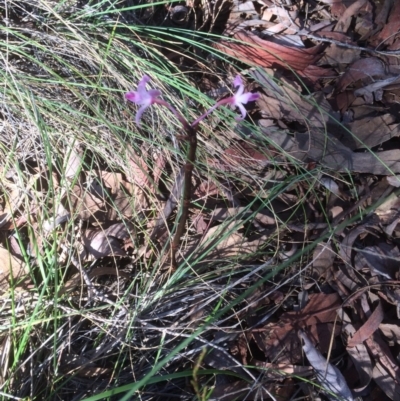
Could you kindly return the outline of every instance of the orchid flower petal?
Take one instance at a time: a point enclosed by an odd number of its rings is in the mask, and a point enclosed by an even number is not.
[[[241,112],[241,116],[237,116],[235,119],[236,121],[240,121],[244,119],[245,119],[247,112],[244,106],[242,106],[244,105],[240,103],[236,105],[238,107]]]
[[[142,116],[144,112],[150,105],[142,105],[137,112],[135,117],[135,121],[138,126],[140,126],[140,121]]]
[[[239,88],[238,89],[236,93],[231,99],[231,104],[237,107],[238,107],[241,112],[242,116],[235,119],[240,120],[245,119],[247,112],[243,105],[248,103],[249,101],[253,101],[258,99],[259,98],[259,94],[258,93],[254,93],[248,92],[244,93],[244,85],[242,80],[240,76],[238,75],[237,75],[234,80],[234,85]]]
[[[161,91],[153,89],[152,89],[147,92],[148,96],[149,94],[153,100],[160,96],[161,95]]]
[[[244,85],[242,80],[240,76],[238,75],[237,75],[234,80],[234,82],[233,82],[235,87],[238,87],[237,93],[235,94],[235,98],[239,97],[243,94],[244,90]]]
[[[233,81],[234,86],[238,88],[236,94],[230,97],[223,99],[219,101],[191,124],[192,127],[195,127],[218,107],[229,104],[239,108],[241,115],[236,118],[236,120],[242,120],[246,117],[247,113],[246,109],[243,105],[248,103],[248,102],[257,100],[261,96],[257,93],[253,93],[249,92],[244,93],[245,88],[241,77],[238,74]]]
[[[144,75],[140,81],[139,82],[138,87],[139,91],[140,89],[144,89],[145,91],[145,87],[146,85],[151,79],[148,75]]]
[[[131,91],[125,94],[125,98],[130,101],[140,106],[141,106],[138,111],[135,118],[136,123],[140,126],[140,120],[146,108],[157,102],[158,98],[161,94],[160,90],[150,89],[148,92],[146,89],[146,85],[150,80],[150,76],[144,75],[140,81],[137,87],[137,91]]]
[[[146,85],[150,80],[150,76],[144,75],[139,82],[136,91],[131,91],[125,94],[125,98],[130,101],[140,106],[141,106],[137,112],[135,119],[137,125],[140,125],[140,121],[145,109],[156,103],[160,105],[168,108],[179,120],[185,129],[189,129],[190,127],[189,123],[186,120],[174,107],[167,102],[159,98],[161,95],[161,91],[154,89],[146,90]]]
[[[251,101],[257,100],[259,98],[259,94],[258,93],[254,93],[248,92],[246,93],[244,93],[238,96],[238,92],[234,97],[237,104],[239,103],[242,104],[246,104]]]
[[[241,76],[239,75],[237,75],[234,80],[233,83],[233,84],[235,87],[242,86],[243,86],[243,82]]]
[[[137,101],[137,93],[133,91],[131,91],[127,93],[126,92],[125,97],[126,99],[134,103],[138,102]]]

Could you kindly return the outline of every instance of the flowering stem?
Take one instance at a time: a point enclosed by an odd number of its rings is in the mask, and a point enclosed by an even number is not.
[[[218,107],[224,105],[230,105],[239,108],[242,115],[235,120],[243,120],[246,116],[246,110],[243,105],[260,98],[258,93],[244,92],[245,88],[241,78],[239,75],[233,81],[234,86],[238,88],[235,95],[219,101],[191,124],[171,105],[167,102],[160,98],[161,92],[155,89],[146,90],[146,85],[150,80],[150,76],[144,75],[138,85],[136,91],[131,91],[125,94],[126,99],[140,106],[135,118],[136,123],[140,126],[140,120],[145,110],[153,104],[157,104],[167,108],[179,119],[187,135],[181,138],[188,142],[188,147],[184,169],[184,187],[183,191],[181,213],[175,234],[171,244],[171,262],[173,270],[177,268],[176,254],[180,244],[180,240],[184,232],[189,213],[189,209],[191,204],[192,180],[192,173],[196,159],[197,141],[197,128],[199,123]]]
[[[178,119],[182,125],[186,132],[187,131],[192,128],[191,127],[189,123],[187,121],[182,115],[182,114],[177,111],[174,107],[167,102],[161,99],[155,99],[154,103],[161,105],[168,108]]]
[[[188,124],[185,130],[187,135],[185,139],[188,143],[189,147],[186,156],[186,162],[184,168],[184,184],[182,200],[181,214],[179,218],[178,225],[173,239],[171,245],[171,261],[172,269],[176,271],[177,265],[176,255],[179,247],[181,238],[184,232],[189,213],[189,209],[191,204],[192,192],[192,176],[194,165],[196,160],[197,140],[197,127],[193,127]]]
[[[231,102],[230,98],[226,98],[228,99],[223,99],[218,102],[215,104],[202,115],[195,120],[190,126],[196,128],[201,121],[203,120],[217,108],[222,105],[230,104]]]

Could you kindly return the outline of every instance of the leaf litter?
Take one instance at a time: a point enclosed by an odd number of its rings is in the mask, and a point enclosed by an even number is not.
[[[212,4],[185,5],[199,17],[190,29],[219,29],[226,38],[213,42],[213,48],[252,67],[246,71],[238,62],[228,68],[248,77],[247,87],[261,94],[250,114],[258,130],[241,123],[226,131],[219,121],[211,128],[225,140],[212,139],[214,150],[201,158],[194,180],[192,210],[178,256],[188,278],[176,287],[160,291],[170,274],[167,248],[173,234],[183,183],[179,159],[151,146],[126,143],[122,164],[93,163],[83,142],[66,142],[62,173],[46,163],[38,165],[35,157],[24,157],[21,169],[29,179],[2,164],[1,208],[1,272],[2,327],[10,328],[12,291],[25,295],[37,285],[43,256],[53,245],[63,280],[59,292],[63,313],[71,316],[88,305],[109,309],[109,313],[88,310],[63,338],[54,354],[72,386],[63,399],[71,399],[78,390],[80,398],[143,378],[156,362],[222,306],[236,305],[217,317],[184,351],[171,359],[164,373],[193,370],[202,348],[208,349],[198,372],[211,367],[219,371],[210,382],[206,376],[196,376],[202,387],[212,390],[210,399],[293,399],[300,392],[305,399],[315,399],[319,393],[328,399],[399,399],[400,294],[399,289],[399,204],[398,177],[400,173],[399,128],[399,3],[388,0],[276,2],[229,2],[226,20],[217,19]],[[9,332],[1,332],[1,354],[7,361],[1,372],[0,383],[18,397],[36,397],[54,371],[50,363],[34,385],[28,369],[22,368],[11,374],[11,363],[6,356]],[[141,399],[174,399],[178,390],[182,399],[191,399],[196,387],[176,378],[159,388],[154,383],[142,390]],[[112,380],[116,348],[143,353],[143,358],[130,355],[116,382]],[[141,296],[132,291],[131,282],[138,289],[152,268],[160,273]],[[175,11],[159,10],[170,27],[189,23],[190,18],[177,19]],[[21,296],[13,307],[20,315],[33,306]],[[197,83],[218,87],[207,69]],[[47,345],[39,345],[48,358],[52,351]],[[31,339],[31,348],[38,346],[39,335]],[[133,320],[127,310],[139,308]],[[42,307],[52,312],[50,300]],[[151,18],[145,9],[139,18]],[[142,265],[152,266],[148,271],[137,269]],[[143,304],[135,304],[135,297],[142,298]],[[177,62],[182,71],[189,67]],[[136,334],[128,335],[128,325]]]

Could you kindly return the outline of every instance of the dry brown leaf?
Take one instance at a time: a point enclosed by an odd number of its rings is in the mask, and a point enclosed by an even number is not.
[[[325,29],[317,32],[317,35],[323,38],[332,39],[338,42],[341,42],[347,44],[356,45],[355,41],[354,43],[353,41],[349,35],[342,32],[333,31],[325,30]],[[349,49],[343,48],[340,49],[344,52]],[[360,50],[357,51],[360,52]]]
[[[389,46],[389,49],[395,50],[390,47],[396,39],[396,36],[400,30],[400,2],[394,1],[393,5],[389,12],[390,3],[386,0],[385,6],[381,13],[377,18],[380,17],[378,22],[385,23],[388,16],[388,19],[382,30],[373,38],[373,44],[378,45],[383,45]]]
[[[353,391],[357,392],[361,392],[370,384],[372,377],[372,362],[367,349],[364,344],[359,344],[353,347],[347,347],[346,349],[349,355],[355,366],[359,376],[358,387]],[[338,311],[338,315],[342,322],[343,331],[349,338],[355,334],[356,330],[353,325],[349,316],[348,316],[341,307]]]
[[[278,148],[281,147],[293,157],[304,162],[314,161],[340,172],[352,172],[367,173],[379,175],[391,175],[400,173],[400,150],[396,149],[384,151],[361,153],[357,153],[345,146],[337,139],[324,131],[311,129],[310,134],[306,133],[299,133],[295,134],[295,138],[282,132],[276,133],[266,132],[272,143],[276,143]]]
[[[267,148],[264,152],[261,152],[253,145],[247,142],[239,140],[241,141],[234,142],[229,148],[227,148],[221,158],[220,167],[224,166],[224,171],[236,171],[237,168],[252,169],[252,170],[257,169],[264,168],[270,163],[269,159],[273,156],[272,155]]]
[[[105,204],[104,199],[99,198],[96,194],[93,194],[86,189],[79,185],[75,185],[72,189],[72,192],[70,196],[66,196],[63,200],[63,205],[68,212],[73,216],[78,213],[82,220],[96,220],[98,216],[103,214],[105,211]]]
[[[384,364],[378,360],[373,369],[372,376],[374,380],[377,384],[382,390],[384,394],[392,400],[396,401],[400,400],[400,391],[399,378],[395,379],[393,377],[386,369]]]
[[[260,367],[271,370],[268,374],[272,374],[277,371],[286,373],[289,375],[294,375],[302,377],[309,377],[314,374],[311,366],[300,366],[289,364],[279,364],[254,360],[250,362],[258,367]]]
[[[396,323],[380,323],[379,328],[384,337],[389,341],[389,346],[393,346],[395,344],[399,344],[400,346],[400,327],[397,321]]]
[[[265,21],[274,21],[274,23],[266,27],[265,31],[271,33],[285,33],[285,35],[292,35],[298,32],[300,28],[293,22],[296,18],[296,15],[290,15],[289,11],[283,7],[275,5],[268,7],[263,11],[261,19]],[[278,21],[278,23],[275,22]]]
[[[127,225],[127,223],[121,223],[116,223],[105,229],[86,229],[82,236],[84,245],[87,251],[95,259],[107,256],[124,256],[127,254],[122,250],[120,241],[128,237],[132,227]]]
[[[217,221],[221,222],[226,220],[229,219],[233,219],[237,220],[242,219],[246,219],[250,217],[253,213],[247,208],[243,207],[239,207],[235,208],[233,207],[231,208],[218,208],[214,209],[209,218],[213,221]]]
[[[260,69],[258,69],[251,74],[256,80],[260,82],[264,92],[261,96],[257,103],[265,117],[273,118],[279,121],[292,122],[294,121],[299,122],[306,126],[319,127],[325,127],[331,116],[335,115],[330,104],[326,99],[326,95],[321,91],[316,92],[310,95],[306,96],[300,94],[301,88],[294,82],[290,80],[282,78],[281,82],[285,85],[279,86],[273,81],[267,73]]]
[[[296,363],[302,359],[301,345],[296,332],[301,328],[305,329],[315,344],[319,342],[319,347],[322,352],[329,350],[331,337],[336,337],[340,332],[340,324],[332,325],[336,318],[336,312],[341,304],[341,299],[337,293],[328,294],[318,293],[320,294],[310,294],[308,303],[300,312],[287,312],[282,315],[278,323],[269,323],[260,329],[253,330],[252,333],[259,348],[264,352],[266,357],[280,363]]]
[[[122,174],[120,173],[111,172],[103,171],[99,171],[98,173],[105,187],[111,189],[111,194],[116,194],[120,188],[123,181]]]
[[[369,246],[359,250],[358,251],[355,257],[355,266],[358,271],[365,267],[369,267],[372,275],[376,275],[378,274],[389,280],[395,279],[399,269],[398,270],[399,251],[397,247],[380,241],[377,245]]]
[[[87,358],[81,355],[69,353],[63,353],[60,362],[60,370],[66,375],[72,375],[85,378],[91,377],[95,378],[100,375],[111,374],[111,369],[107,368],[101,368],[97,366],[94,362]]]
[[[347,346],[352,347],[356,346],[362,343],[372,336],[374,332],[378,329],[384,318],[384,314],[382,306],[380,302],[378,302],[377,306],[371,315],[368,319],[354,334],[352,338],[348,340]]]
[[[166,240],[168,233],[167,220],[175,208],[177,206],[183,192],[184,180],[184,168],[181,168],[176,178],[170,194],[167,201],[164,206],[164,209],[159,211],[157,219],[151,223],[152,231],[150,237],[151,241],[162,238]]]
[[[356,227],[349,232],[341,243],[340,248],[339,254],[342,259],[347,266],[352,266],[352,253],[354,248],[353,244],[359,236],[365,235],[371,231],[371,229],[377,227],[373,224],[366,223]]]
[[[206,222],[205,217],[203,214],[199,213],[193,218],[192,225],[195,229],[197,233],[202,235],[206,232],[209,227],[209,223]]]
[[[88,278],[91,279],[104,275],[120,277],[127,279],[130,279],[132,276],[128,273],[120,270],[115,267],[100,267],[93,270],[88,273]],[[76,273],[70,278],[68,280],[64,285],[60,291],[59,295],[61,296],[65,293],[71,293],[76,290],[82,285],[83,281],[81,273]]]
[[[366,83],[371,83],[373,79],[386,77],[386,70],[385,65],[383,61],[375,57],[371,57],[358,60],[353,63],[340,78],[337,83],[336,88],[336,92],[340,92],[346,89],[350,85],[360,80],[368,79]]]
[[[23,191],[16,185],[12,185],[10,190],[5,198],[5,206],[3,212],[2,218],[0,222],[0,226],[2,227],[6,225],[11,217],[17,211],[21,204],[23,200]]]
[[[254,254],[265,242],[265,238],[263,237],[253,241],[245,239],[243,235],[235,230],[239,229],[236,222],[233,222],[226,226],[218,226],[210,228],[208,232],[200,242],[199,247],[203,248],[202,253],[204,250],[203,246],[211,250],[207,252],[207,257],[211,259],[216,258],[220,259],[243,256],[247,254]]]
[[[207,198],[207,199],[211,197],[216,196],[220,193],[220,189],[219,186],[214,182],[216,181],[211,180],[211,177],[207,177],[207,180],[203,180],[195,189],[194,194],[194,198]],[[212,165],[216,166],[216,161],[214,157],[206,162]]]
[[[321,277],[330,278],[332,273],[331,271],[336,255],[333,250],[331,244],[319,243],[315,249],[313,255],[313,268],[315,272],[314,278],[318,279]]]
[[[130,165],[126,175],[128,181],[138,186],[143,189],[147,189],[145,188],[148,187],[150,181],[149,178],[149,173],[148,166],[142,156],[146,156],[146,154],[141,155],[137,155],[133,148],[129,145],[127,145],[127,155]]]
[[[376,6],[370,2],[374,0],[369,0],[356,15],[355,21],[354,32],[360,36],[360,41],[366,41],[374,33],[376,26],[374,23],[374,19],[376,11]]]
[[[310,294],[308,303],[300,312],[287,312],[282,315],[280,320],[288,323],[295,322],[294,324],[301,322],[301,327],[328,322],[334,322],[336,315],[336,310],[341,306],[341,300],[338,294],[334,293],[331,294],[318,293],[314,294]]]
[[[376,332],[373,337],[368,338],[366,341],[366,345],[369,351],[374,357],[375,363],[372,374],[373,379],[388,397],[393,400],[400,400],[400,380],[399,367],[397,362],[393,357],[389,348],[386,344],[380,337],[379,333]]]
[[[145,208],[147,205],[146,197],[141,189],[135,198],[128,194],[122,190],[118,190],[112,197],[112,201],[109,201],[107,206],[108,209],[106,214],[105,219],[111,221],[115,220],[119,220],[122,218],[129,218],[134,215],[134,211],[133,207],[140,209],[141,207]],[[135,202],[135,204],[132,203]]]
[[[399,76],[398,75],[394,76],[391,76],[388,78],[376,81],[366,86],[359,88],[354,91],[354,95],[360,97],[364,98],[366,104],[372,104],[376,101],[382,101],[383,95],[384,94],[383,90],[392,87],[393,84],[397,84],[399,80]]]
[[[338,16],[342,15],[345,11],[346,9],[346,5],[350,4],[354,2],[354,0],[318,0],[322,3],[323,3],[327,4],[331,6],[331,12],[334,16]]]
[[[62,204],[59,204],[57,208],[56,215],[42,222],[42,227],[45,233],[48,233],[52,231],[57,227],[63,223],[69,220],[70,220],[71,216],[69,212],[66,210]]]
[[[77,146],[72,145],[70,145],[73,146],[69,151],[68,150],[66,155],[67,159],[65,162],[65,170],[64,168],[65,174],[65,178],[70,179],[75,179],[79,175],[82,170],[82,158],[80,152],[76,151]]]
[[[346,48],[333,44],[325,51],[325,53],[321,61],[322,63],[337,67],[343,64],[350,64],[354,62],[360,58],[361,50],[353,48]]]
[[[386,177],[387,182],[392,186],[396,187],[396,188],[400,187],[400,175],[393,175],[395,176],[390,176]]]
[[[367,0],[356,0],[349,6],[346,9],[341,15],[334,29],[336,31],[342,32],[346,32],[349,28],[352,21],[352,17],[357,14],[360,9],[369,1]]]
[[[340,138],[341,143],[351,149],[371,148],[382,144],[392,138],[400,136],[400,125],[397,121],[396,117],[391,114],[386,114],[377,116],[361,118],[347,125],[352,133],[352,135],[347,132]]]
[[[229,384],[221,383],[216,384],[212,393],[211,399],[221,401],[229,401],[246,400],[250,401],[259,399],[261,397],[268,400],[272,390],[271,385],[265,385],[255,388],[255,386],[243,380],[239,380]],[[280,399],[274,398],[278,401]]]
[[[156,157],[155,165],[153,171],[153,175],[154,185],[158,185],[159,182],[162,175],[165,171],[165,167],[167,163],[167,159],[163,153],[159,153]]]
[[[10,288],[10,284],[11,276],[14,283],[24,277],[28,272],[27,267],[24,262],[12,255],[7,249],[0,245],[0,291],[2,295]]]
[[[330,104],[326,101],[325,96],[322,92],[316,92],[308,99],[286,86],[283,90],[286,92],[286,96],[280,96],[278,93],[268,89],[267,94],[261,93],[257,103],[263,113],[264,117],[290,122],[297,121],[306,125],[311,125],[314,127],[324,127],[330,117],[333,113]]]
[[[301,329],[299,335],[301,337],[304,343],[303,348],[306,357],[316,373],[317,380],[318,380],[324,389],[328,390],[327,394],[327,398],[333,401],[337,400],[337,396],[342,400],[349,401],[353,401],[353,397],[344,377],[338,368],[334,365],[330,363],[314,345],[307,335]]]

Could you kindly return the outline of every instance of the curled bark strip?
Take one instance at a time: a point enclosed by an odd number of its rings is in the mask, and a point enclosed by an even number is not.
[[[237,31],[232,38],[240,42],[226,40],[215,44],[214,47],[230,56],[232,56],[246,63],[263,67],[269,67],[277,65],[300,72],[306,69],[308,66],[313,65],[322,57],[322,51],[325,45],[318,45],[311,48],[300,48],[292,46],[286,46],[271,42],[260,38],[256,35],[246,31]]]

